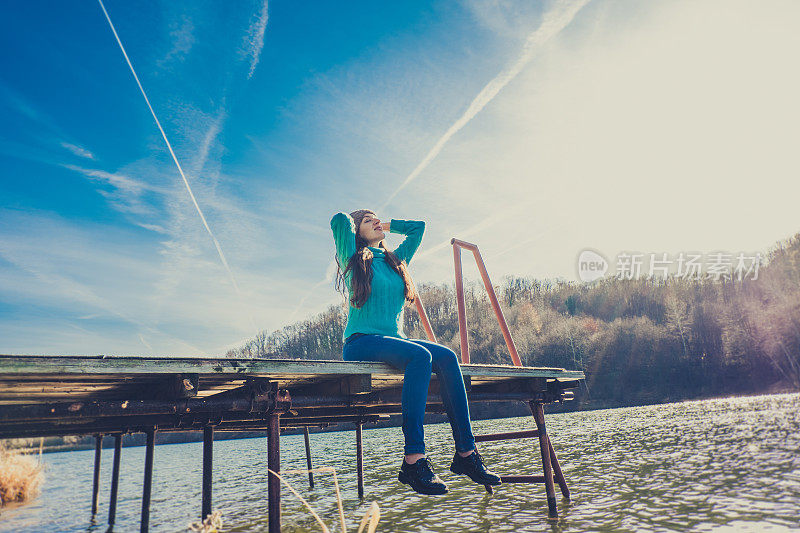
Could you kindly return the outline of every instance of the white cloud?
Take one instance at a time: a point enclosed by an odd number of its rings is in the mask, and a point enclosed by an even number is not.
[[[61,146],[71,152],[75,155],[86,159],[95,160],[96,158],[94,154],[88,150],[80,146],[71,143],[65,142],[60,142]]]
[[[156,63],[160,68],[173,61],[183,61],[189,53],[196,42],[195,33],[195,26],[193,21],[189,16],[184,14],[180,18],[180,20],[174,20],[170,22],[170,29],[169,36],[172,46],[165,56]]]
[[[227,115],[223,107],[216,117],[210,123],[207,128],[192,165],[194,174],[198,175],[202,173],[205,167],[212,149],[217,138],[223,127],[226,116]]]
[[[138,335],[138,337],[144,346],[147,347],[150,352],[154,351],[153,350],[152,346],[148,343],[142,335],[140,332]]]
[[[98,188],[98,193],[108,200],[111,205],[123,213],[140,216],[153,214],[154,210],[145,197],[146,193],[169,194],[170,190],[151,185],[141,180],[136,179],[120,172],[113,173],[97,169],[88,169],[65,163],[62,167],[75,171],[96,182],[111,189]]]
[[[135,195],[139,195],[145,191],[157,191],[158,189],[144,182],[119,173],[113,173],[97,169],[88,169],[65,163],[64,167],[82,174],[97,181],[110,185],[116,189],[123,192]]]
[[[249,69],[247,79],[251,79],[259,62],[264,43],[264,36],[268,21],[268,0],[263,0],[259,10],[253,18],[247,30],[242,51],[243,56],[247,58],[249,62]]]
[[[157,233],[166,234],[167,230],[162,226],[157,224],[139,223],[135,224],[143,228]]]
[[[504,0],[459,0],[459,3],[471,13],[477,23],[498,35],[502,35],[505,39],[520,39],[524,40],[528,37],[531,28],[537,27],[540,23],[542,16],[542,12],[547,10],[555,2],[551,1],[543,2],[535,2]]]

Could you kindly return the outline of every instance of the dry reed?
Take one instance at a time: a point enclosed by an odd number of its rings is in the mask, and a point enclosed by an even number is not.
[[[210,514],[201,522],[195,522],[189,525],[189,530],[201,533],[217,533],[222,526],[221,510],[215,510]]]
[[[298,469],[284,470],[283,474],[292,473],[331,473],[333,477],[338,506],[338,511],[342,533],[346,533],[346,529],[344,513],[341,495],[336,470],[331,467],[320,467],[309,469]],[[360,533],[366,529],[368,533],[374,533],[380,520],[380,508],[376,502],[372,502],[362,519],[358,532]],[[278,473],[268,468],[268,472],[274,474],[303,504],[321,527],[323,533],[329,533],[331,532],[319,516],[311,507],[308,503],[292,485]]]
[[[8,450],[0,444],[0,507],[10,502],[25,502],[34,498],[39,494],[43,479],[43,468],[42,463],[29,455],[25,455],[16,450]]]

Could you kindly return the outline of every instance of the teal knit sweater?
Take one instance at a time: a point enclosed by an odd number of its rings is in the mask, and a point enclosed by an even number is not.
[[[351,303],[348,307],[348,317],[342,340],[354,333],[378,334],[403,338],[408,338],[403,332],[403,316],[405,300],[403,279],[386,261],[383,249],[375,247],[369,247],[373,254],[372,268],[373,274],[370,295],[361,308],[355,308]],[[332,217],[331,224],[339,263],[343,270],[356,251],[355,235],[356,229],[353,220],[348,214],[341,212]],[[408,264],[421,243],[426,223],[419,221],[390,219],[390,232],[407,235],[405,239],[393,252]],[[349,272],[345,281],[349,293],[352,294],[351,281],[352,276]]]

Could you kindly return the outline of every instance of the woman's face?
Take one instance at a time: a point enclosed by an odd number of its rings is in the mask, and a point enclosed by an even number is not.
[[[385,234],[382,228],[380,219],[372,213],[368,213],[362,218],[359,229],[359,235],[371,246],[375,247],[381,240],[385,238]]]

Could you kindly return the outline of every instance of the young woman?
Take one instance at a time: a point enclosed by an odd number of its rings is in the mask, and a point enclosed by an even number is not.
[[[397,478],[421,494],[443,494],[447,492],[445,484],[433,472],[425,451],[423,423],[431,371],[436,372],[440,386],[440,394],[452,428],[456,451],[450,468],[452,472],[466,475],[479,484],[499,485],[501,481],[497,475],[486,470],[481,457],[476,450],[472,431],[464,382],[456,353],[445,346],[419,339],[409,339],[402,331],[404,304],[413,302],[416,297],[407,267],[421,242],[425,227],[422,221],[392,219],[383,223],[371,210],[359,210],[348,214],[339,212],[330,220],[336,246],[337,273],[335,287],[349,298],[348,318],[343,337],[343,360],[348,361],[380,361],[405,371],[401,398],[403,419],[402,428],[405,437],[404,458]],[[393,253],[384,246],[385,231],[407,235]]]

